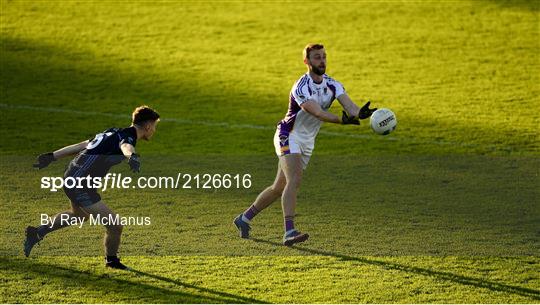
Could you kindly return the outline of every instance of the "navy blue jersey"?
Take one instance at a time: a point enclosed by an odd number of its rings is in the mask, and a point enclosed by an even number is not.
[[[86,148],[79,153],[70,163],[65,173],[65,176],[78,177],[85,177],[89,175],[92,177],[103,177],[107,174],[111,167],[122,162],[126,158],[121,150],[120,145],[124,143],[130,144],[136,146],[137,135],[135,127],[129,127],[127,128],[110,128],[101,133],[97,134],[91,139]]]

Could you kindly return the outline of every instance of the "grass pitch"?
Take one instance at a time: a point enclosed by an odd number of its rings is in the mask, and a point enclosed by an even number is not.
[[[462,303],[540,303],[540,206],[539,197],[540,139],[540,50],[539,7],[535,2],[467,1],[411,3],[363,2],[356,3],[268,2],[165,2],[157,3],[1,1],[0,188],[0,298],[1,302],[238,303],[280,302],[285,303]],[[152,143],[139,143],[144,176],[208,173],[251,173],[253,185],[250,189],[188,190],[178,189],[105,191],[101,197],[120,215],[152,216],[151,227],[126,227],[120,253],[134,272],[109,272],[102,267],[101,227],[69,228],[49,235],[27,260],[22,256],[23,227],[39,222],[39,213],[53,214],[68,205],[65,196],[38,188],[41,176],[60,176],[68,160],[63,160],[40,172],[30,170],[35,155],[87,138],[109,127],[128,125],[130,110],[143,102],[156,108],[164,118]],[[252,241],[238,239],[231,222],[274,177],[276,164],[272,143],[274,128],[285,112],[290,86],[304,71],[300,52],[307,42],[321,42],[328,47],[328,74],[341,81],[357,104],[371,98],[375,106],[393,109],[399,121],[397,131],[386,138],[373,134],[365,123],[359,127],[323,125],[299,195],[297,226],[313,236],[304,246],[281,248],[282,220],[278,202],[255,219]],[[129,174],[122,164],[113,171]],[[340,112],[337,102],[330,111]]]

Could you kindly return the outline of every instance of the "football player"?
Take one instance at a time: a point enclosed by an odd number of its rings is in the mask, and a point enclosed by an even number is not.
[[[105,177],[111,167],[118,164],[127,159],[132,172],[139,172],[141,164],[139,156],[136,152],[135,147],[138,140],[150,140],[155,132],[160,116],[156,111],[146,106],[139,106],[132,112],[132,123],[130,127],[124,128],[111,128],[99,133],[91,139],[50,152],[39,155],[37,162],[34,166],[39,169],[45,168],[53,161],[72,155],[77,155],[69,164],[64,174],[64,179],[70,177],[76,178],[81,177]],[[71,209],[61,212],[54,216],[52,225],[43,225],[36,227],[30,226],[26,227],[26,238],[24,244],[24,253],[28,257],[35,244],[42,240],[48,234],[71,224],[61,220],[76,217],[84,219],[92,215],[96,217],[115,217],[116,215],[103,201],[95,188],[91,188],[86,185],[82,188],[68,188],[64,185],[64,191],[71,203]],[[122,224],[110,224],[105,226],[106,230],[104,241],[106,266],[118,269],[128,269],[125,265],[121,263],[117,255],[122,233]]]
[[[307,67],[308,71],[297,80],[290,91],[288,110],[283,120],[278,123],[274,139],[275,150],[279,159],[277,173],[274,183],[261,192],[255,200],[245,211],[233,220],[242,238],[249,238],[250,223],[253,218],[276,200],[281,197],[284,222],[284,229],[283,244],[287,246],[306,241],[310,235],[301,232],[295,228],[294,222],[297,193],[301,182],[303,170],[305,170],[313,151],[316,137],[323,122],[360,125],[360,119],[368,119],[376,109],[369,109],[370,101],[360,108],[356,105],[347,94],[341,83],[325,74],[326,66],[326,54],[324,46],[320,44],[308,44],[303,50],[304,63]],[[344,109],[341,117],[327,111],[336,98]]]

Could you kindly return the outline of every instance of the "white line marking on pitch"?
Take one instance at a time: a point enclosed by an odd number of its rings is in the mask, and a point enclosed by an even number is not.
[[[469,144],[460,142],[440,141],[420,141],[403,138],[389,137],[388,136],[375,138],[371,135],[359,134],[352,134],[320,130],[319,134],[338,137],[385,140],[394,141],[401,141],[413,143],[425,143],[443,145],[456,145],[464,147],[479,147],[483,146],[487,148],[503,149],[510,150],[510,147],[498,147],[494,145],[487,146],[478,144]],[[90,111],[84,111],[69,109],[54,107],[45,107],[26,105],[17,105],[0,103],[1,108],[21,109],[26,110],[56,113],[65,113],[82,115],[114,117],[115,118],[130,119],[130,115],[114,114]],[[223,122],[205,122],[176,118],[169,118],[165,117],[160,120],[164,122],[170,122],[191,125],[198,125],[214,127],[221,127],[237,129],[246,129],[275,130],[275,126],[246,124],[238,124]]]

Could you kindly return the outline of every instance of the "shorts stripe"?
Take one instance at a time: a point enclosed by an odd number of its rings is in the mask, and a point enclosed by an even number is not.
[[[98,155],[91,155],[88,158],[79,169],[79,170],[76,171],[73,176],[76,177],[83,174],[93,163],[96,159],[97,159]]]

